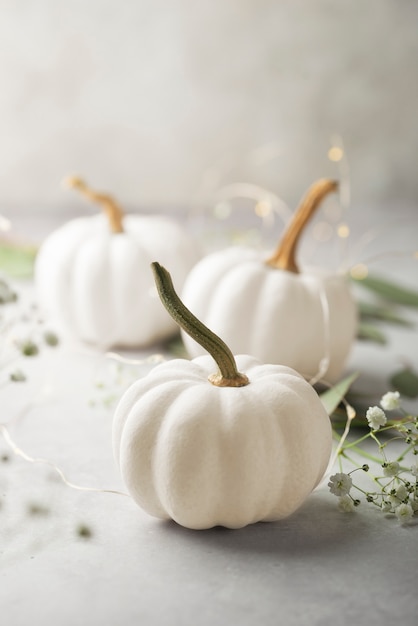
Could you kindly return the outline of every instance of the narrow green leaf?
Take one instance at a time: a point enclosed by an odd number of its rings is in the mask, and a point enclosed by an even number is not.
[[[7,242],[0,242],[0,270],[9,276],[15,278],[28,278],[32,276],[33,272],[34,264],[36,253],[36,247],[24,246]]]
[[[357,304],[361,319],[366,321],[371,319],[400,325],[408,327],[413,327],[413,323],[409,320],[401,316],[390,308],[384,305],[377,303],[365,302],[359,301]]]
[[[361,340],[365,340],[374,342],[380,345],[385,345],[387,342],[385,335],[377,328],[371,324],[364,322],[360,322],[358,326],[357,338]]]
[[[320,394],[320,398],[329,416],[333,413],[347,393],[352,384],[358,377],[359,373],[353,373],[342,380],[331,388]]]
[[[418,397],[418,377],[417,373],[410,368],[404,368],[393,375],[390,379],[390,383],[400,394],[409,398],[414,398]]]
[[[361,279],[352,278],[357,284],[367,289],[389,301],[398,304],[406,306],[418,307],[418,292],[406,287],[399,286],[399,285],[380,277],[369,275]]]

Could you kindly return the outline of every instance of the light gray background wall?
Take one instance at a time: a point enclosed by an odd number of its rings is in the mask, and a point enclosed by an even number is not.
[[[190,204],[215,170],[214,186],[239,180],[259,183],[277,192],[292,204],[315,177],[335,174],[336,168],[326,157],[333,133],[342,136],[349,159],[354,203],[376,205],[380,203],[412,206],[418,199],[417,153],[418,139],[418,2],[409,0],[43,0],[0,0],[0,210],[57,208],[70,202],[58,183],[66,173],[80,172],[97,187],[112,190],[129,207]]]

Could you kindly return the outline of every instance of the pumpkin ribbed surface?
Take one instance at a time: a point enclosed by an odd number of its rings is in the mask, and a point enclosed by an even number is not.
[[[271,521],[286,517],[298,508],[321,479],[327,466],[331,450],[331,432],[330,421],[315,391],[299,374],[289,368],[275,365],[262,365],[254,358],[247,356],[236,357],[238,367],[248,375],[251,384],[241,388],[215,387],[206,379],[214,371],[213,358],[206,356],[190,361],[176,360],[160,365],[132,386],[121,399],[115,415],[113,429],[114,453],[127,488],[138,505],[155,517],[173,519],[186,527],[198,529],[220,525],[237,528],[259,521]]]
[[[323,358],[329,356],[329,365],[324,375],[330,380],[336,380],[341,374],[357,330],[357,309],[344,276],[326,273],[318,270],[307,270],[299,274],[271,268],[264,263],[258,251],[237,247],[211,254],[197,263],[188,276],[181,294],[184,304],[210,329],[223,338],[233,352],[251,354],[267,363],[281,363],[293,368],[307,377],[316,375]],[[183,332],[182,336],[187,350],[192,358],[204,353],[203,348]]]
[[[149,266],[157,258],[170,266],[178,284],[182,286],[188,272],[197,259],[195,245],[175,222],[161,217],[125,215],[124,220],[124,232],[116,234],[109,231],[108,222],[104,215],[75,219],[50,234],[40,248],[35,267],[35,280],[40,306],[47,316],[56,321],[68,332],[86,342],[95,344],[105,348],[112,346],[145,346],[169,336],[177,331],[177,325],[166,314],[160,303]]]

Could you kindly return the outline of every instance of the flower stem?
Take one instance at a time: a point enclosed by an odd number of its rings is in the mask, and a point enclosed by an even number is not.
[[[404,460],[405,456],[412,450],[413,450],[416,444],[414,443],[409,444],[402,454],[400,454],[396,460],[399,462]]]
[[[368,431],[368,433],[356,440],[355,441],[344,445],[344,450],[354,447],[355,447],[360,443],[367,439],[368,438],[370,438],[370,434]]]
[[[114,199],[109,195],[94,191],[81,179],[77,177],[69,177],[63,182],[67,186],[76,189],[85,197],[92,202],[100,204],[109,221],[109,226],[112,233],[123,233],[124,231],[122,223],[124,213],[122,209]]]
[[[266,260],[266,264],[276,269],[281,269],[299,274],[299,269],[296,260],[296,252],[298,243],[301,235],[306,225],[325,196],[338,189],[338,182],[327,179],[320,179],[311,186],[298,207],[276,250],[271,257]]]
[[[353,452],[357,453],[360,456],[364,458],[379,464],[381,463],[381,458],[375,456],[367,452],[366,451],[359,447],[355,446],[351,448]],[[349,457],[346,453],[344,447],[341,452],[341,456],[348,459],[356,466],[356,462]]]
[[[157,289],[161,300],[170,315],[184,331],[210,353],[219,367],[219,372],[210,376],[208,381],[217,386],[241,387],[250,383],[246,375],[238,372],[234,356],[226,344],[215,334],[211,331],[187,309],[175,291],[169,272],[158,263],[155,262],[151,264]]]

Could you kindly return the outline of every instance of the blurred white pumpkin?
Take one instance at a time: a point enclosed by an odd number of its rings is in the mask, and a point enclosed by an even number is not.
[[[150,265],[157,258],[173,268],[173,274],[180,285],[184,283],[187,274],[199,257],[195,243],[178,223],[164,216],[125,215],[120,207],[112,197],[92,191],[80,178],[72,177],[65,182],[104,209],[101,214],[73,219],[50,234],[41,245],[35,264],[35,282],[39,306],[48,318],[54,320],[63,333],[67,332],[85,342],[94,344],[105,349],[113,346],[126,347],[143,347],[164,339],[177,332],[178,326],[164,313],[155,288]]]
[[[304,227],[326,194],[337,189],[337,182],[329,180],[319,180],[311,187],[301,203],[274,254],[266,260],[261,253],[253,249],[241,247],[228,248],[211,254],[199,261],[188,276],[181,295],[185,304],[209,328],[224,339],[234,353],[252,354],[263,362],[284,364],[295,369],[308,378],[320,375],[332,381],[340,376],[356,334],[357,324],[357,309],[345,275],[327,272],[317,268],[305,268],[300,272],[295,258],[297,245]],[[183,332],[182,336],[187,350],[192,358],[205,353],[200,345]]]

